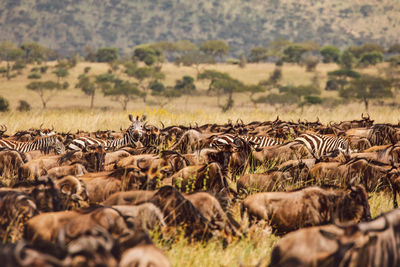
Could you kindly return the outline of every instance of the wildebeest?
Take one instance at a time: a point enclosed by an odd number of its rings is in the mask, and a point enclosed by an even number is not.
[[[279,233],[283,233],[295,230],[302,227],[326,224],[332,222],[336,218],[341,221],[352,221],[369,220],[371,217],[367,194],[365,190],[362,186],[359,185],[350,187],[346,190],[323,189],[319,187],[310,187],[290,192],[257,193],[248,197],[243,201],[241,209],[243,215],[248,216],[251,221],[255,220],[264,220],[275,230]]]
[[[14,241],[18,240],[21,236],[23,228],[23,223],[38,213],[38,210],[35,201],[30,197],[24,193],[16,191],[12,191],[2,190],[0,193],[0,238],[3,242],[6,241]]]
[[[305,228],[289,233],[276,243],[271,255],[270,267],[287,266],[377,266],[399,266],[400,262],[399,250],[400,238],[399,230],[400,220],[400,211],[396,209],[380,216],[372,221],[368,222],[362,222],[357,224],[351,223],[343,226],[339,225],[330,225]]]

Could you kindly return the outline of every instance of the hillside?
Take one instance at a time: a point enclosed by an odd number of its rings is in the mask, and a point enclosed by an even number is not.
[[[0,41],[11,41],[17,43],[28,41],[35,41],[52,48],[65,55],[73,51],[83,51],[86,44],[95,47],[110,46],[120,48],[122,52],[131,52],[132,48],[141,43],[161,41],[173,41],[186,39],[196,42],[211,39],[222,39],[229,43],[235,56],[255,46],[266,46],[269,41],[282,38],[298,42],[313,40],[321,44],[335,44],[341,47],[366,42],[373,42],[387,46],[397,41],[400,30],[400,5],[397,1],[385,0],[360,0],[356,1],[328,0],[315,1],[311,0],[233,0],[220,1],[156,0],[141,1],[115,0],[98,1],[90,0],[68,0],[64,1],[42,0],[2,0],[0,4]]]

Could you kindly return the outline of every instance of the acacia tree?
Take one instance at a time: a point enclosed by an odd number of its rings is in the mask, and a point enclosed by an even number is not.
[[[23,53],[24,52],[20,49],[14,46],[12,43],[8,42],[4,42],[0,43],[0,60],[3,60],[7,62],[6,70],[6,74],[7,80],[11,80],[11,69],[12,71],[11,61],[15,61],[22,57]]]
[[[136,83],[132,83],[128,81],[124,81],[120,79],[115,79],[112,85],[110,86],[105,87],[103,90],[105,96],[111,96],[112,100],[120,103],[121,104],[124,111],[127,110],[127,106],[129,102],[133,100],[143,96],[143,92],[139,89],[137,84]]]
[[[176,91],[183,95],[186,95],[185,104],[186,107],[187,105],[188,99],[190,95],[191,95],[196,91],[196,87],[194,83],[194,78],[190,76],[183,76],[183,78],[179,80],[176,80],[176,82],[174,88]]]
[[[392,96],[391,85],[390,81],[387,80],[380,77],[367,75],[364,75],[360,77],[351,81],[349,85],[345,88],[339,91],[339,95],[344,98],[348,99],[350,98],[359,100],[364,102],[365,108],[368,112],[369,105],[369,101],[373,99],[380,99],[390,97]]]
[[[20,46],[24,53],[24,58],[26,62],[30,63],[34,63],[41,64],[41,63],[46,61],[50,58],[54,58],[56,57],[56,53],[52,50],[33,42],[28,42],[30,43],[24,43]]]
[[[94,100],[96,92],[99,88],[104,90],[110,87],[112,82],[114,81],[114,77],[112,74],[106,73],[94,76],[89,76],[85,74],[83,74],[78,77],[78,82],[75,87],[80,88],[85,95],[90,96],[90,108],[92,109],[94,106]]]
[[[229,74],[223,73],[213,70],[207,70],[197,76],[199,80],[205,79],[206,80],[210,80],[210,83],[208,91],[209,93],[214,92],[217,96],[217,103],[224,113],[229,110],[234,106],[233,94],[239,92],[244,92],[248,89],[243,83],[237,80],[232,78]],[[228,96],[225,104],[220,104],[220,96],[224,95]]]
[[[157,100],[158,105],[162,108],[167,104],[171,102],[173,100],[172,99],[180,97],[183,93],[170,86],[166,87],[161,82],[157,81],[155,81],[155,82],[151,84],[150,88],[152,92],[152,96],[156,98]]]
[[[148,93],[149,87],[154,81],[157,81],[165,79],[165,74],[160,71],[157,71],[155,68],[151,67],[137,67],[135,64],[127,66],[125,73],[130,77],[134,78],[138,81],[138,85],[143,91],[142,97],[144,102],[146,103],[146,97]]]
[[[50,80],[48,81],[36,81],[32,82],[27,85],[27,89],[31,90],[39,94],[43,107],[43,109],[46,109],[47,105],[48,102],[56,95],[57,91],[68,89],[64,86],[62,86],[55,82]]]
[[[202,43],[200,47],[200,51],[214,58],[214,60],[217,56],[220,60],[229,52],[230,48],[224,41],[220,40],[210,40]]]

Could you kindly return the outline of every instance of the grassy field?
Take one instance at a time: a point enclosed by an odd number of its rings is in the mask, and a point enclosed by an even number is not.
[[[363,105],[356,102],[338,106],[323,106],[319,105],[301,108],[297,107],[290,107],[282,108],[264,105],[259,105],[255,107],[249,103],[247,95],[235,95],[235,108],[225,114],[220,112],[215,99],[201,95],[190,97],[187,103],[184,98],[175,100],[162,109],[156,106],[145,106],[141,100],[129,104],[128,111],[122,111],[118,104],[104,97],[100,94],[96,96],[95,104],[96,108],[92,110],[88,110],[89,98],[73,86],[78,75],[82,73],[84,68],[88,66],[92,68],[91,72],[97,74],[106,72],[110,66],[105,64],[81,62],[70,71],[70,75],[66,80],[71,84],[70,89],[59,93],[50,101],[48,110],[42,110],[39,98],[34,92],[28,91],[25,87],[30,81],[26,77],[30,70],[26,70],[23,74],[9,81],[4,78],[0,78],[0,94],[10,101],[12,111],[0,114],[0,124],[7,124],[9,135],[18,130],[33,128],[54,126],[58,132],[74,132],[78,129],[92,131],[109,129],[118,130],[129,125],[128,114],[147,115],[149,123],[160,126],[162,121],[165,125],[179,124],[188,125],[208,123],[225,123],[230,119],[234,121],[240,118],[245,122],[273,120],[278,116],[284,120],[305,120],[314,121],[317,117],[323,122],[359,119],[364,109]],[[156,238],[156,242],[159,247],[163,248],[174,266],[245,266],[259,263],[263,266],[268,264],[270,254],[273,246],[279,238],[261,229],[257,229],[245,238],[233,241],[225,247],[220,240],[212,240],[206,243],[190,243],[182,237],[172,244]],[[233,65],[221,65],[206,66],[204,67],[230,73],[234,77],[248,84],[255,83],[268,78],[275,66],[271,64],[249,64],[243,69]],[[315,74],[305,72],[303,67],[292,65],[284,65],[283,70],[283,83],[296,85],[309,83]],[[387,106],[371,105],[369,113],[375,121],[380,123],[384,122],[397,123],[400,116],[400,109]],[[389,193],[372,193],[370,201],[372,215],[376,216],[393,208]],[[196,76],[196,69],[188,67],[177,67],[171,64],[165,64],[162,69],[166,74],[166,84],[172,85],[178,79],[185,75]],[[338,67],[334,65],[320,65],[316,68],[322,86],[326,80],[326,73]],[[28,101],[34,108],[29,112],[16,112],[15,108],[21,99]],[[197,88],[204,91],[207,87],[207,83],[196,82]],[[44,80],[55,79],[54,74],[45,74]],[[335,93],[322,92],[322,96],[335,97]],[[363,70],[369,72],[376,72],[376,68]],[[234,212],[236,219],[240,221],[239,214]]]

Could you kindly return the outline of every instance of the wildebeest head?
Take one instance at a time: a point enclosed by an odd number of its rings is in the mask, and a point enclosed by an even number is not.
[[[129,119],[132,123],[130,127],[128,128],[128,132],[132,138],[136,141],[137,141],[142,137],[143,133],[143,124],[146,119],[146,117],[144,114],[141,119],[137,115],[135,119],[130,113],[129,118]]]
[[[354,213],[352,214],[348,214],[348,216],[345,215],[344,217],[353,216],[357,213],[361,215],[360,219],[364,221],[368,221],[371,220],[370,206],[369,206],[367,193],[365,189],[362,185],[351,185],[348,187],[347,196],[344,204],[344,208],[348,210],[343,213],[350,212]],[[355,210],[348,209],[348,207],[354,207]]]

